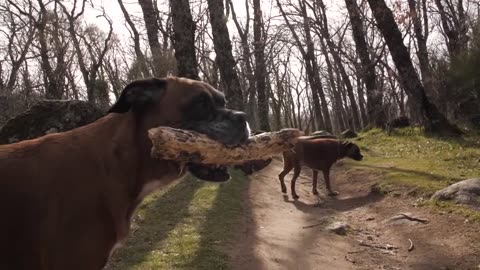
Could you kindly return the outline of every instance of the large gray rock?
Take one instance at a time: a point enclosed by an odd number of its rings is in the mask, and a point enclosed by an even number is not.
[[[480,178],[473,178],[458,182],[436,192],[432,197],[432,199],[447,201],[449,200],[461,204],[472,206],[476,208],[480,209]]]
[[[356,133],[352,130],[348,129],[341,133],[341,137],[344,138],[348,139],[349,138],[354,138],[358,137],[357,133]]]
[[[12,94],[13,95],[0,95],[0,126],[6,123],[9,119],[22,112],[28,109],[30,105],[34,105],[36,101],[35,99],[27,101],[24,96]]]
[[[91,123],[105,115],[104,112],[88,102],[75,100],[70,101],[50,100],[42,101],[33,106],[28,110],[8,120],[0,129],[0,144],[7,144],[19,141],[36,138],[54,132],[61,132],[66,131]]]

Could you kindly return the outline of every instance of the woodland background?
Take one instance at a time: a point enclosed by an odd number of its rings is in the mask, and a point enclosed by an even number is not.
[[[86,100],[105,111],[115,100],[125,85],[134,79],[152,76],[176,75],[205,80],[225,93],[229,107],[246,111],[253,129],[276,130],[285,127],[295,127],[306,131],[327,130],[336,134],[347,129],[358,130],[373,127],[387,128],[392,119],[404,117],[432,132],[454,134],[480,127],[480,0],[346,0],[338,1],[316,0],[178,0],[98,1],[76,0],[0,0],[0,124],[44,99]],[[114,6],[122,12],[116,15],[111,12]]]

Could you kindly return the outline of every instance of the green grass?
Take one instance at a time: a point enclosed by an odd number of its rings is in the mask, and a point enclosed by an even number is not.
[[[386,193],[394,191],[416,191],[412,194],[428,197],[436,191],[456,182],[475,177],[480,177],[480,134],[473,134],[459,138],[444,138],[424,135],[418,128],[396,129],[390,136],[378,129],[372,129],[360,134],[359,138],[353,140],[359,145],[365,158],[362,162],[347,162],[356,169],[382,172],[383,178],[378,184],[379,190]],[[469,218],[480,221],[480,212],[449,202],[426,200],[419,205],[432,207],[438,210],[457,213]]]
[[[116,252],[110,263],[108,269],[229,269],[228,258],[225,252],[225,247],[234,235],[235,229],[244,211],[242,203],[242,196],[247,188],[249,180],[241,172],[231,171],[232,178],[228,183],[217,184],[202,182],[190,177],[178,182],[167,188],[146,198],[136,212],[130,235],[124,247]]]
[[[473,221],[480,222],[480,212],[476,210],[460,205],[456,204],[452,202],[444,201],[432,200],[428,200],[421,203],[420,206],[424,206],[431,207],[438,210],[450,213],[455,213],[463,216],[468,219]]]

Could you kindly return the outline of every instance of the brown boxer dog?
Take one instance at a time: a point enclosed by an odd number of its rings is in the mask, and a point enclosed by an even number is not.
[[[291,193],[294,200],[299,198],[295,190],[295,184],[303,165],[307,166],[313,170],[313,181],[312,190],[313,194],[318,195],[317,184],[318,171],[322,171],[329,196],[336,196],[339,192],[331,190],[330,181],[330,170],[333,164],[338,160],[347,157],[359,161],[363,159],[363,157],[358,146],[352,142],[326,138],[313,138],[309,136],[301,136],[298,140],[293,149],[283,152],[284,169],[278,176],[280,181],[282,194],[287,192],[284,181],[284,177],[294,168],[294,174],[291,183]]]
[[[0,146],[0,211],[2,218],[0,225],[0,269],[77,270],[102,269],[116,246],[126,237],[129,230],[132,213],[145,196],[157,189],[183,176],[187,170],[200,179],[218,182],[227,181],[230,177],[225,167],[219,166],[208,167],[197,164],[187,164],[183,166],[172,161],[154,159],[150,156],[152,144],[147,135],[148,129],[159,126],[167,126],[198,131],[227,145],[243,144],[250,134],[244,113],[226,109],[224,95],[206,83],[182,78],[170,77],[165,79],[154,78],[134,81],[127,85],[106,116],[88,125],[66,132],[47,135],[36,139]]]

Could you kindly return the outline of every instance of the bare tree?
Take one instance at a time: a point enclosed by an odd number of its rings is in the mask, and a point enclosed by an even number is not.
[[[323,37],[319,38],[320,43],[320,47],[323,55],[324,55],[325,61],[327,67],[327,71],[330,91],[333,98],[333,110],[334,110],[337,122],[336,127],[342,131],[346,129],[346,127],[341,110],[342,105],[341,97],[338,90],[341,86],[336,86],[336,81],[333,64],[332,64],[326,43]]]
[[[4,22],[6,30],[1,31],[6,41],[6,50],[5,59],[0,60],[0,94],[9,94],[13,91],[19,76],[19,71],[25,61],[31,45],[35,37],[34,22],[30,16],[25,19],[18,18],[18,14],[31,14],[33,10],[33,5],[30,1],[25,8],[26,12],[23,12],[22,9],[15,5],[15,2],[10,1],[2,7],[3,10],[1,15]],[[6,71],[3,67],[6,62],[8,62],[10,66],[9,73],[3,75]],[[19,13],[15,13],[12,9],[13,6]]]
[[[145,56],[141,48],[140,43],[140,35],[135,25],[131,19],[130,16],[123,3],[123,0],[118,0],[121,9],[123,14],[126,21],[129,26],[132,33],[132,38],[134,42],[134,49],[136,57],[136,61],[138,64],[141,72],[141,76],[145,77],[149,77],[150,76],[150,72],[147,66],[147,61]]]
[[[452,58],[456,57],[459,54],[466,49],[468,41],[468,36],[467,17],[464,9],[463,0],[457,0],[456,9],[452,0],[434,0],[439,12],[447,46],[449,53]],[[447,7],[447,10],[444,5],[444,3]]]
[[[296,30],[290,22],[279,0],[277,0],[277,5],[296,43],[297,47],[301,53],[306,67],[306,71],[308,80],[312,93],[314,115],[319,129],[324,128],[331,131],[331,124],[328,109],[323,91],[323,87],[321,81],[319,67],[315,57],[314,46],[311,36],[309,23],[309,19],[306,15],[305,3],[299,2],[302,7],[303,22],[302,25],[306,40],[307,49],[303,48],[303,43],[296,32]],[[322,105],[320,105],[320,100],[322,100]],[[328,121],[326,120],[328,115]]]
[[[152,56],[153,66],[153,72],[154,76],[160,77],[164,77],[167,73],[167,69],[162,61],[163,57],[162,58],[163,52],[162,47],[159,41],[158,32],[159,34],[159,28],[157,20],[156,9],[153,4],[152,0],[138,0],[142,10],[146,28],[148,40]]]
[[[365,37],[366,34],[364,30],[359,9],[356,0],[345,0],[352,27],[353,38],[356,45],[356,50],[361,62],[362,69],[361,70],[361,75],[363,78],[366,86],[367,98],[367,111],[370,123],[370,125],[378,127],[383,127],[386,120],[382,105],[382,100],[383,96],[382,89],[376,85],[377,79],[375,73],[375,66],[369,54],[368,47]]]
[[[189,1],[187,0],[170,0],[170,6],[172,15],[174,34],[174,39],[175,57],[177,61],[177,68],[178,76],[194,79],[199,79],[198,72],[197,61],[195,51],[195,25],[192,18]]]
[[[250,18],[250,14],[249,1],[245,0],[245,5],[246,15],[245,26],[241,25],[237,17],[232,0],[227,0],[230,7],[231,13],[232,18],[236,27],[240,39],[241,47],[241,63],[243,64],[245,73],[245,78],[248,83],[246,89],[246,94],[244,95],[246,99],[246,112],[248,116],[250,124],[254,127],[258,126],[257,125],[257,110],[256,93],[255,80],[251,58],[252,55],[249,42]]]
[[[216,61],[219,68],[225,94],[229,107],[238,110],[244,110],[244,106],[243,97],[238,76],[235,70],[235,66],[236,64],[232,54],[232,47],[227,26],[224,17],[224,7],[223,0],[207,0],[212,31],[214,47],[216,55]]]
[[[427,94],[432,93],[433,89],[432,84],[432,74],[430,66],[428,53],[427,46],[427,40],[429,32],[428,27],[428,17],[426,13],[426,0],[421,0],[423,6],[419,7],[416,0],[408,0],[409,7],[410,11],[410,15],[412,16],[414,32],[416,37],[417,45],[417,56],[419,60],[419,64],[422,77],[422,81]],[[422,27],[422,23],[420,15],[419,9],[423,9],[424,23],[424,27]]]
[[[95,92],[97,89],[97,78],[105,56],[109,48],[109,43],[113,33],[113,28],[112,23],[104,11],[102,16],[105,18],[109,25],[109,31],[103,42],[103,46],[99,47],[98,46],[99,39],[91,43],[87,41],[85,35],[79,35],[80,30],[76,25],[79,19],[84,12],[85,8],[86,0],[82,0],[81,9],[77,14],[76,11],[78,1],[75,0],[72,9],[69,11],[61,1],[58,2],[67,18],[69,24],[68,29],[75,49],[80,70],[83,76],[83,78],[87,91],[87,97],[89,101],[95,103],[96,101],[95,97],[99,94]],[[87,49],[89,64],[86,60],[81,47],[81,39]],[[90,34],[95,35],[94,31],[98,30],[98,28],[92,27],[86,29]]]
[[[394,62],[399,72],[400,82],[405,89],[410,100],[416,109],[418,114],[424,122],[425,129],[429,132],[448,133],[459,134],[459,129],[449,123],[445,116],[441,114],[435,105],[428,100],[425,91],[415,70],[409,54],[403,42],[402,35],[394,19],[392,12],[387,6],[384,0],[368,0],[369,5],[375,18],[377,25],[385,40],[388,46]]]
[[[61,41],[61,36],[63,35],[60,24],[64,22],[60,22],[58,4],[54,1],[54,8],[52,12],[47,11],[46,7],[42,0],[37,0],[40,7],[40,17],[37,23],[38,39],[40,46],[41,65],[44,73],[45,95],[47,99],[60,99],[64,96],[66,71],[67,65],[66,60],[68,48],[68,41]],[[49,57],[49,51],[53,51],[56,60],[55,67],[52,67]],[[50,20],[52,27],[50,36],[50,47],[48,44],[49,40],[47,29],[47,24]]]
[[[253,0],[254,20],[254,41],[255,63],[255,78],[258,101],[258,107],[259,123],[260,129],[266,131],[270,131],[269,117],[268,116],[269,111],[268,100],[266,94],[266,68],[264,51],[265,47],[265,39],[263,36],[263,23],[262,12],[260,4],[260,0]]]

